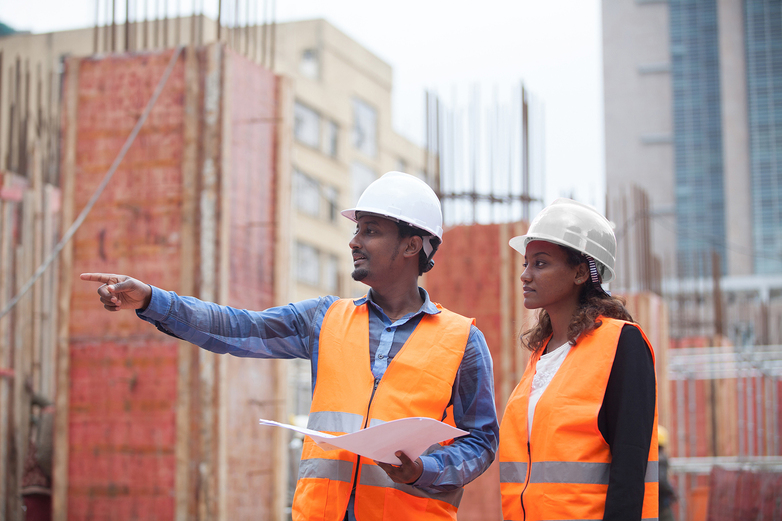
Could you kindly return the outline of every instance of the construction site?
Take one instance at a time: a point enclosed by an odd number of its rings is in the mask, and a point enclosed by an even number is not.
[[[499,416],[530,358],[520,346],[518,335],[537,319],[524,305],[520,276],[524,259],[508,247],[509,238],[523,234],[544,202],[543,92],[533,93],[521,82],[512,88],[509,105],[483,108],[475,92],[469,105],[447,105],[434,93],[426,93],[426,144],[417,146],[391,128],[392,68],[324,19],[279,23],[248,1],[219,7],[217,20],[204,15],[96,20],[95,27],[45,34],[11,33],[0,39],[0,520],[289,520],[302,441],[283,429],[259,428],[258,418],[305,425],[311,397],[309,360],[248,360],[214,354],[161,333],[129,312],[109,314],[99,305],[93,285],[79,281],[81,272],[125,273],[159,287],[237,308],[260,310],[321,295],[361,296],[366,288],[351,279],[350,238],[354,224],[340,216],[381,173],[398,169],[425,179],[440,197],[447,226],[434,268],[420,282],[442,306],[477,320],[493,356],[496,406]],[[701,279],[666,286],[665,263],[653,255],[647,195],[639,188],[606,201],[607,217],[620,225],[618,264],[628,270],[611,291],[621,296],[655,348],[660,423],[670,431],[670,474],[678,499],[673,508],[678,521],[782,520],[782,306],[773,298],[755,314],[739,296],[724,299],[717,268],[703,269]],[[502,520],[498,462],[464,490],[459,521]],[[740,343],[724,316],[749,313],[758,333]],[[46,495],[43,517],[32,517],[27,498]],[[620,224],[632,221],[634,231],[623,236]],[[480,134],[484,119],[496,133]]]

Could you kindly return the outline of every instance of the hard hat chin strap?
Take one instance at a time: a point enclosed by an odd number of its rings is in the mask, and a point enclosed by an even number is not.
[[[588,264],[590,273],[591,280],[594,286],[604,293],[610,296],[610,292],[606,290],[602,287],[600,274],[597,269],[596,262],[591,256],[585,255],[586,259],[588,260]]]
[[[431,241],[431,236],[424,236],[422,237],[423,243],[423,249],[427,259],[431,256],[433,249],[433,248],[430,241]]]

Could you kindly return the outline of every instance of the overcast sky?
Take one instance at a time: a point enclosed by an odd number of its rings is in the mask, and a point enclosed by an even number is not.
[[[601,209],[604,205],[604,163],[600,0],[396,0],[392,2],[369,0],[276,0],[277,21],[324,18],[392,66],[394,73],[393,117],[396,131],[421,144],[424,133],[424,90],[435,90],[448,102],[455,93],[468,92],[476,82],[481,85],[481,91],[507,93],[521,81],[545,107],[546,177],[546,203],[561,195],[572,195]],[[0,0],[0,20],[18,30],[45,32],[92,26],[95,22],[95,0]],[[141,14],[145,1],[151,11],[168,1],[168,16],[174,15],[179,5],[181,14],[190,14],[194,0],[134,0]],[[208,15],[216,15],[217,0],[195,0]],[[100,0],[102,10],[108,0]]]

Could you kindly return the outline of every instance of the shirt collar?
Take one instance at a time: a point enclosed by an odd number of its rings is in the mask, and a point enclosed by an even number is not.
[[[420,287],[418,287],[419,293],[424,301],[422,305],[417,312],[411,316],[415,316],[421,313],[424,313],[432,315],[439,314],[440,310],[436,306],[431,300],[426,290]],[[360,298],[354,300],[354,305],[359,306],[368,302],[372,304],[376,309],[382,312],[382,309],[373,301],[372,296],[373,293],[371,287],[367,294]]]

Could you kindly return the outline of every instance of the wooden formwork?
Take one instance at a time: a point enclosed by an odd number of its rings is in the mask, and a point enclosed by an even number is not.
[[[21,484],[31,436],[31,423],[41,412],[41,405],[34,405],[34,395],[50,401],[54,399],[55,376],[54,371],[55,344],[57,321],[57,303],[54,297],[57,292],[56,263],[10,308],[11,303],[55,245],[60,215],[60,194],[57,188],[42,182],[40,157],[33,148],[31,154],[32,175],[30,179],[5,171],[0,171],[0,306],[6,313],[0,320],[0,517],[11,520],[22,519]]]
[[[107,314],[97,300],[94,287],[77,279],[80,272],[91,271],[124,273],[169,290],[241,308],[261,309],[289,298],[275,281],[280,259],[286,259],[287,241],[277,237],[277,224],[287,220],[288,205],[277,205],[278,197],[289,186],[287,167],[278,163],[290,141],[277,138],[277,126],[290,129],[289,114],[277,100],[290,98],[288,83],[217,43],[203,48],[186,48],[176,61],[158,102],[115,176],[62,255],[59,333],[54,511],[54,519],[281,519],[285,501],[286,467],[280,434],[257,426],[258,417],[283,419],[285,404],[285,375],[280,362],[218,356],[162,334],[130,313]],[[70,222],[85,204],[118,151],[175,51],[70,58],[66,64],[63,113],[63,219]]]

